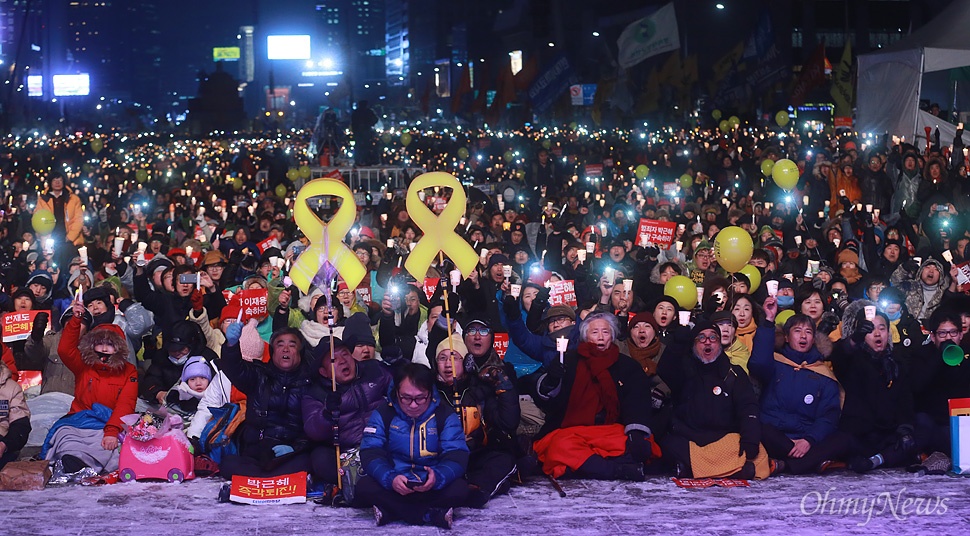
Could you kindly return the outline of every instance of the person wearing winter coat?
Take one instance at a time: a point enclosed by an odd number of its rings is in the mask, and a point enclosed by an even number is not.
[[[206,341],[202,331],[197,324],[188,320],[178,320],[170,329],[163,332],[163,347],[150,353],[150,364],[140,384],[139,396],[151,404],[164,404],[169,390],[178,384],[183,372],[183,367],[191,356],[203,357],[208,365],[219,357],[206,347]]]
[[[488,367],[477,372],[466,371],[464,364],[467,349],[461,337],[456,334],[450,339],[441,340],[436,349],[435,370],[437,374],[436,385],[441,404],[457,413],[461,419],[470,454],[466,476],[469,486],[467,506],[482,509],[491,498],[507,492],[511,484],[510,479],[516,470],[515,437],[520,421],[519,397],[506,368],[510,365]]]
[[[378,360],[357,361],[353,358],[351,349],[339,338],[334,338],[334,354],[331,358],[329,340],[325,338],[320,344],[324,349],[324,358],[320,363],[318,373],[313,375],[310,386],[302,399],[303,425],[307,438],[316,443],[311,454],[311,469],[314,480],[336,485],[338,481],[334,431],[336,425],[341,454],[352,454],[359,450],[364,428],[373,412],[378,406],[386,404],[385,395],[390,387],[392,379],[390,369]],[[333,391],[331,379],[335,375],[337,388]]]
[[[265,477],[309,470],[309,446],[303,429],[302,398],[309,386],[309,365],[303,358],[303,341],[298,330],[287,328],[274,332],[270,342],[270,359],[268,363],[243,360],[240,339],[243,334],[243,322],[233,322],[226,330],[226,342],[223,347],[221,361],[223,370],[233,385],[247,396],[245,423],[234,433],[240,449],[238,455],[225,456],[220,465],[220,475],[227,479],[236,474],[257,477]]]
[[[18,459],[20,451],[26,444],[29,435],[31,431],[30,412],[21,386],[11,372],[4,364],[0,363],[0,470],[9,462]]]
[[[919,187],[922,181],[922,177],[918,161],[918,155],[912,151],[907,151],[902,157],[901,162],[895,158],[890,158],[890,164],[886,170],[893,185],[893,192],[891,201],[890,214],[897,214],[905,208],[910,217],[915,217],[919,214],[920,207],[916,200]]]
[[[180,378],[176,385],[169,389],[165,398],[165,405],[179,413],[191,416],[195,414],[202,398],[213,378],[214,371],[208,360],[201,356],[192,356],[184,364]]]
[[[64,176],[56,175],[50,178],[49,188],[38,196],[35,211],[46,210],[55,216],[55,225],[52,236],[59,240],[63,240],[74,245],[79,246],[85,242],[82,233],[84,222],[84,211],[79,196],[66,187]]]
[[[82,336],[82,318],[87,313],[82,302],[75,301],[72,307],[72,315],[65,325],[58,346],[58,353],[64,364],[75,374],[75,396],[68,415],[54,424],[45,443],[45,458],[52,461],[60,460],[66,473],[75,473],[87,466],[99,472],[110,472],[118,469],[119,437],[123,429],[122,417],[134,413],[138,389],[138,378],[136,368],[127,361],[127,345],[121,328],[113,324],[103,324],[96,326]]]
[[[814,447],[826,461],[817,468],[822,471],[829,460],[845,460],[855,472],[864,473],[881,466],[904,466],[916,460],[917,445],[914,435],[914,409],[910,372],[904,369],[896,359],[888,328],[889,322],[884,313],[877,311],[871,321],[866,318],[864,307],[874,305],[866,300],[858,300],[859,306],[847,309],[843,319],[843,339],[837,343],[830,358],[835,374],[844,390],[844,402],[838,430]]]
[[[701,319],[691,328],[681,326],[676,329],[658,366],[658,375],[670,388],[673,412],[670,428],[661,440],[662,451],[677,476],[698,478],[723,477],[747,479],[768,477],[770,473],[768,456],[761,445],[761,425],[757,398],[747,375],[740,366],[731,364],[721,345],[721,335],[715,324]]]
[[[431,524],[444,528],[452,528],[453,508],[466,504],[468,484],[464,477],[468,466],[469,453],[461,421],[453,411],[441,406],[440,396],[435,389],[434,373],[427,367],[414,363],[408,363],[394,370],[394,383],[388,394],[390,405],[381,406],[372,413],[361,442],[361,460],[365,475],[357,483],[355,504],[363,507],[372,506],[378,527],[399,519],[413,525]]]
[[[891,278],[892,285],[906,294],[906,307],[909,312],[920,321],[926,321],[939,306],[949,285],[948,275],[941,262],[931,257],[927,257],[919,265],[914,258],[906,261],[895,270]]]
[[[776,332],[775,320],[778,310],[774,296],[764,301],[765,319],[755,334],[753,352],[748,364],[749,373],[762,385],[761,409],[762,441],[770,457],[781,462],[781,470],[787,470],[795,474],[812,473],[822,460],[813,455],[812,447],[832,434],[837,428],[841,410],[840,388],[829,365],[822,361],[831,353],[832,345],[827,336],[816,333],[814,321],[806,315],[796,314],[787,320],[780,333]],[[783,335],[784,341],[779,350],[778,335]]]
[[[896,287],[890,287],[880,291],[877,303],[879,310],[886,314],[889,321],[889,331],[894,350],[894,355],[901,365],[912,371],[916,365],[915,360],[921,359],[927,337],[923,332],[923,328],[920,322],[910,314],[906,307],[906,295]]]
[[[951,440],[949,400],[970,397],[970,361],[963,359],[955,365],[944,362],[944,353],[950,345],[955,347],[950,352],[965,353],[964,345],[970,348],[970,341],[963,342],[960,313],[941,307],[926,321],[926,329],[930,332],[929,339],[931,343],[921,347],[918,356],[914,356],[910,364],[912,373],[915,409],[915,436],[922,452],[930,453],[939,451],[949,455],[951,448]]]
[[[889,176],[884,168],[883,160],[876,153],[872,153],[869,157],[866,168],[862,169],[859,175],[859,187],[861,191],[861,204],[872,205],[874,209],[878,209],[884,214],[889,214],[890,204],[893,191],[893,183]]]
[[[546,368],[546,373],[539,377],[535,388],[537,405],[545,412],[546,417],[534,447],[545,473],[557,478],[567,474],[581,478],[640,481],[644,479],[644,464],[657,455],[653,439],[650,385],[647,375],[636,361],[620,353],[615,341],[620,331],[615,315],[598,311],[589,315],[580,326],[580,343],[576,349],[567,351],[562,362],[556,358]]]

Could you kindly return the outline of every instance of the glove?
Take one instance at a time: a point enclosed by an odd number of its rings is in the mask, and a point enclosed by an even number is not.
[[[200,438],[190,437],[189,440],[192,447],[192,453],[195,455],[199,455],[203,454],[202,444]]]
[[[486,367],[480,374],[480,377],[485,381],[493,386],[496,392],[503,392],[512,390],[514,387],[510,378],[501,367],[498,366]]]
[[[895,446],[898,451],[905,452],[913,452],[916,448],[916,444],[914,436],[914,427],[907,424],[899,425],[896,430],[897,440]]]
[[[565,373],[565,366],[556,359],[555,359],[545,367],[545,376],[540,383],[541,390],[547,393],[551,392],[557,388],[561,383]]]
[[[654,245],[651,245],[644,248],[644,253],[647,258],[654,259],[658,257],[660,253],[660,249]]]
[[[521,319],[521,310],[519,306],[517,298],[510,295],[506,295],[503,301],[503,309],[508,320],[511,321],[517,321]]]
[[[135,301],[129,298],[127,299],[122,300],[119,304],[119,310],[123,313],[125,313],[127,309],[136,303]]]
[[[660,410],[667,399],[667,394],[657,386],[651,392],[651,405],[654,410]]]
[[[275,445],[272,449],[276,457],[281,457],[294,452],[294,448],[288,445],[280,444],[282,445]]]
[[[827,336],[837,328],[840,322],[838,316],[830,313],[825,313],[822,317],[818,325],[818,331]]]
[[[237,248],[232,251],[229,256],[228,261],[231,264],[241,264],[241,263],[245,257],[241,249]]]
[[[863,343],[866,336],[874,331],[875,327],[871,321],[867,320],[863,317],[860,321],[857,317],[857,326],[851,337],[852,341],[857,345],[861,345]]]
[[[757,457],[759,453],[760,447],[759,443],[749,443],[741,440],[739,450],[739,456],[745,456],[749,460],[753,460]]]
[[[325,409],[332,412],[339,411],[341,400],[341,396],[335,392],[331,392],[327,394],[325,402]]]
[[[904,270],[911,274],[916,274],[919,270],[920,266],[915,259],[909,259],[903,264]]]
[[[192,292],[190,299],[193,311],[200,312],[204,309],[204,293],[200,288]]]
[[[839,292],[837,297],[834,300],[834,304],[837,309],[839,314],[843,313],[849,302],[848,297],[844,292]]]
[[[692,340],[690,335],[691,331],[689,326],[671,325],[670,330],[674,341],[681,344],[691,344]]]
[[[49,319],[49,314],[45,312],[41,312],[36,315],[33,327],[31,333],[31,337],[34,341],[39,342],[43,339],[44,334],[47,328]]]
[[[242,334],[244,324],[241,322],[232,322],[226,329],[226,341],[229,346],[233,346],[237,345]]]

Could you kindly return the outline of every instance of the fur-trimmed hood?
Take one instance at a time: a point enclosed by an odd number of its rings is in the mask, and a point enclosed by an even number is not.
[[[814,338],[814,348],[818,350],[823,359],[827,360],[832,353],[834,346],[828,335],[822,333],[816,330]],[[780,352],[786,345],[785,334],[781,326],[776,326],[775,331],[775,351]]]
[[[876,306],[876,303],[865,299],[860,299],[852,302],[847,306],[843,314],[842,321],[842,339],[850,339],[856,330],[857,324],[856,320],[859,313],[862,312],[865,306]],[[888,350],[891,351],[893,346],[892,337],[889,337],[888,344]]]
[[[86,366],[104,369],[111,372],[121,372],[126,365],[129,353],[127,341],[123,332],[119,326],[112,324],[102,324],[97,326],[80,338],[78,347],[81,354],[82,361]],[[100,344],[111,344],[116,350],[107,363],[103,363],[93,348]]]

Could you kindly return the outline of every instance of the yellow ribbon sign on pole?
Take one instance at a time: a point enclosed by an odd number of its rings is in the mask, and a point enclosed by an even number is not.
[[[290,273],[291,279],[302,292],[309,293],[315,277],[320,271],[324,262],[329,261],[347,284],[349,289],[355,289],[367,273],[366,269],[354,253],[342,241],[353,225],[356,218],[356,205],[352,191],[346,184],[336,179],[322,178],[308,182],[299,190],[294,208],[294,217],[298,226],[310,241],[310,247],[299,256]],[[330,195],[339,197],[342,201],[329,223],[323,222],[310,208],[307,201],[313,196]]]
[[[454,231],[466,209],[466,195],[460,182],[453,175],[443,172],[433,172],[421,175],[414,180],[407,191],[406,200],[406,207],[411,218],[424,234],[406,260],[405,267],[410,274],[420,281],[424,280],[428,270],[439,251],[445,252],[465,278],[474,270],[478,262],[478,255],[474,249]],[[440,215],[436,215],[418,198],[418,192],[435,186],[452,189],[452,197]]]

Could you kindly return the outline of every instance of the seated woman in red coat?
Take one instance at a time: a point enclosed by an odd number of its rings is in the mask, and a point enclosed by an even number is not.
[[[72,306],[73,315],[66,323],[58,347],[58,354],[62,361],[75,374],[75,397],[69,413],[54,424],[45,442],[43,454],[47,460],[62,461],[64,473],[75,473],[89,466],[100,474],[118,469],[119,437],[123,427],[120,417],[134,413],[138,390],[137,369],[127,361],[128,349],[124,333],[118,325],[100,323],[81,335],[86,330],[82,320],[86,312],[82,302],[76,300]]]
[[[546,368],[546,373],[540,376],[537,387],[539,407],[546,412],[546,420],[534,447],[545,472],[555,478],[567,474],[583,478],[638,481],[644,479],[644,465],[650,458],[659,456],[659,449],[655,451],[650,425],[651,413],[651,384],[642,367],[630,357],[620,354],[615,341],[620,331],[616,315],[597,311],[589,315],[580,326],[580,342],[577,349],[566,351],[563,362],[554,359]]]

